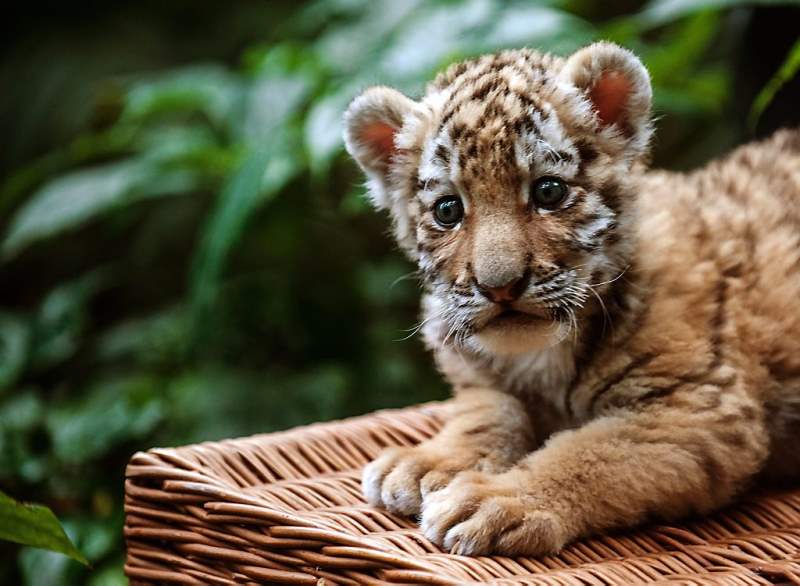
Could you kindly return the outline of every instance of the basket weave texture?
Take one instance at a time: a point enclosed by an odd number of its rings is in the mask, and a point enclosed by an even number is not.
[[[134,455],[127,468],[125,537],[127,542],[126,572],[133,584],[168,583],[195,584],[281,583],[296,584],[350,584],[398,582],[417,584],[630,584],[664,582],[690,584],[800,584],[800,490],[752,494],[734,507],[707,518],[676,525],[651,526],[622,534],[588,539],[569,546],[557,555],[538,558],[468,557],[449,555],[423,538],[414,521],[366,505],[360,491],[360,469],[387,446],[412,445],[432,436],[440,427],[447,403],[437,403],[404,410],[386,411],[339,422],[313,425],[279,433],[170,449],[156,449]]]

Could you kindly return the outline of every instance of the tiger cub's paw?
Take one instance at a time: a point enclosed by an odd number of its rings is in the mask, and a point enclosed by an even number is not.
[[[446,488],[428,495],[424,501],[420,528],[429,540],[456,555],[468,555],[473,556],[495,554],[514,556],[529,556],[556,552],[564,546],[569,537],[565,526],[557,515],[543,507],[539,506],[517,488],[503,481],[502,475],[491,475],[475,472],[466,472],[451,482]]]
[[[374,506],[382,506],[395,513],[406,515],[418,515],[421,511],[422,501],[429,493],[444,488],[460,472],[487,464],[485,455],[480,457],[462,448],[447,449],[424,444],[413,447],[391,448],[382,453],[377,459],[365,467],[362,478],[362,488],[367,501]]]

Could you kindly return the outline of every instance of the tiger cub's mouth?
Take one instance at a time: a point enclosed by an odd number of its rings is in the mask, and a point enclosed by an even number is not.
[[[506,354],[516,354],[540,349],[554,345],[563,339],[564,327],[555,317],[546,310],[538,307],[526,307],[522,309],[498,307],[494,310],[495,314],[474,331],[474,341],[482,350],[501,355]]]
[[[543,314],[523,311],[511,308],[507,308],[487,321],[485,327],[521,327],[538,324],[545,322],[551,321],[550,317]]]

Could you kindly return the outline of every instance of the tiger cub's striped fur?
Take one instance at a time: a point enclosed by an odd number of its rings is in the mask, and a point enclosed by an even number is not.
[[[390,450],[364,470],[363,487],[369,502],[403,514],[419,514],[426,537],[457,554],[536,554],[555,551],[575,538],[609,528],[631,526],[651,516],[666,519],[707,512],[728,502],[760,475],[791,479],[800,473],[800,169],[800,131],[788,129],[688,175],[646,171],[651,95],[648,73],[633,54],[614,45],[600,42],[563,59],[527,50],[510,51],[454,65],[436,79],[418,103],[387,87],[370,88],[354,100],[345,116],[347,148],[368,175],[371,198],[378,208],[390,210],[399,244],[418,265],[425,284],[423,332],[440,368],[456,389],[452,415],[439,435],[415,448]],[[544,176],[566,188],[554,205],[532,195]]]

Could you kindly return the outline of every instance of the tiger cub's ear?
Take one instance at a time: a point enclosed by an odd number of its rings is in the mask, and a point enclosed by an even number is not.
[[[388,193],[390,181],[390,170],[392,161],[399,151],[396,142],[396,135],[402,128],[405,117],[414,110],[415,103],[400,92],[388,87],[379,86],[367,89],[352,101],[344,116],[344,140],[347,151],[356,161],[368,176],[370,195],[376,207],[383,210],[389,207]]]
[[[627,158],[636,159],[646,154],[652,133],[651,110],[652,91],[649,75],[643,64],[633,53],[614,44],[606,42],[598,42],[581,49],[568,58],[559,76],[583,93],[597,122],[599,133],[609,146]]]

